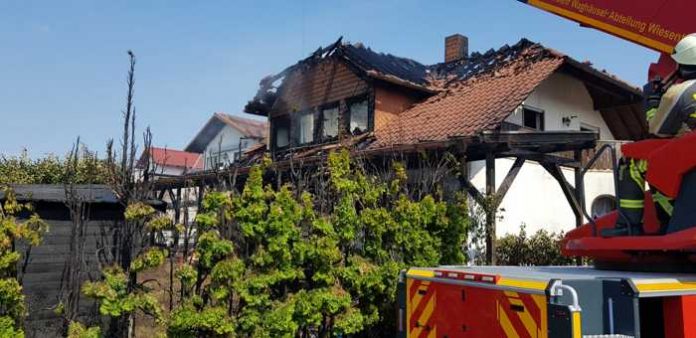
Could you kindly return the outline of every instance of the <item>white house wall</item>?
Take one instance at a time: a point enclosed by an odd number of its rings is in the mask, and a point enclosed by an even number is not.
[[[502,202],[499,214],[502,218],[497,221],[497,236],[518,232],[521,224],[525,224],[528,233],[533,233],[540,229],[556,232],[572,230],[575,226],[575,217],[557,181],[535,162],[527,161],[523,166]],[[585,201],[588,212],[595,198],[604,195],[614,195],[613,175],[611,171],[601,170],[587,172],[585,179]],[[477,161],[470,163],[471,182],[480,192],[485,192],[485,161]],[[496,159],[496,187],[499,186],[514,163],[514,159]],[[572,185],[574,184],[574,171],[569,169],[562,169],[567,181]]]
[[[600,138],[604,140],[610,140],[614,139],[606,123],[601,116],[600,112],[594,110],[593,101],[583,82],[569,75],[559,73],[555,73],[537,87],[523,103],[527,105],[544,110],[545,123],[545,130],[580,130],[581,122],[600,129]],[[517,109],[506,121],[522,125],[522,117],[521,110]],[[563,117],[571,118],[568,126],[563,124]]]
[[[569,231],[575,227],[575,217],[558,184],[553,177],[535,162],[527,161],[524,165],[510,188],[501,205],[500,219],[497,224],[497,236],[518,232],[521,224],[525,224],[528,233],[533,233],[540,229],[551,231]],[[593,108],[593,101],[584,84],[571,76],[557,73],[548,78],[525,100],[524,104],[544,110],[546,131],[561,130],[579,130],[583,123],[599,128],[601,140],[614,140],[613,136],[600,113]],[[614,195],[613,175],[611,171],[590,170],[585,176],[585,194],[588,211],[595,198],[602,195]],[[470,163],[469,173],[472,184],[485,193],[485,163],[480,161]],[[496,164],[496,186],[500,185],[515,159],[497,159]],[[506,120],[518,124],[522,123],[521,109]],[[574,172],[564,168],[563,172],[571,186],[574,181]],[[576,116],[567,127],[563,123],[563,117]]]
[[[228,163],[234,160],[234,153],[239,152],[240,140],[243,136],[238,130],[227,125],[225,125],[205,149],[205,168],[210,170],[210,158],[220,150],[228,156],[226,160],[223,155],[221,160],[226,163]],[[256,140],[246,139],[242,141],[243,150],[252,145],[258,143]]]

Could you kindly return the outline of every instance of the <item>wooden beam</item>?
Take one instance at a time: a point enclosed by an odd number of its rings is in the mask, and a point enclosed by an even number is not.
[[[532,132],[511,131],[507,132],[482,132],[482,142],[487,143],[501,143],[506,144],[511,148],[539,147],[549,145],[571,148],[584,147],[593,147],[597,140],[596,134],[591,132],[577,131],[544,131]]]
[[[585,210],[585,197],[583,177],[581,168],[574,168],[574,176],[575,198],[581,210]],[[576,215],[576,227],[581,227],[584,223],[584,217],[582,211],[580,216]],[[582,162],[582,150],[574,150],[574,158],[578,163]]]
[[[464,156],[460,162],[460,176],[459,180],[462,187],[466,190],[467,194],[471,196],[480,207],[485,207],[485,199],[483,195],[470,181],[468,175],[469,175],[468,168],[468,162]]]
[[[497,206],[494,202],[492,205],[488,205],[485,207],[486,217],[486,260],[489,265],[496,265],[496,256],[495,252],[496,248],[496,218]],[[495,155],[493,152],[489,152],[486,157],[486,196],[489,198],[495,196],[496,191],[495,180]]]
[[[197,203],[197,212],[199,212],[202,208],[202,203],[205,192],[205,185],[202,184],[198,186]]]
[[[576,219],[582,217],[582,210],[580,205],[576,197],[576,192],[574,188],[570,186],[558,165],[554,165],[546,163],[541,163],[542,167],[550,174],[554,177],[561,187],[562,191],[575,215]]]
[[[169,188],[161,188],[161,189],[158,193],[157,198],[158,200],[162,200],[166,192],[170,190]]]
[[[546,154],[532,151],[523,150],[519,149],[520,150],[514,150],[507,152],[501,153],[501,157],[511,157],[522,158],[526,160],[530,160],[535,161],[540,163],[544,162],[547,163],[556,164],[562,167],[577,168],[582,168],[581,162],[574,159],[553,155]]]
[[[468,179],[469,178],[460,178],[460,182],[469,195],[482,207],[485,207],[485,199],[483,195]]]
[[[515,161],[501,184],[498,189],[497,194],[496,192],[495,207],[497,208],[499,207],[508,191],[511,185],[514,181],[525,161],[525,159],[519,156]]]

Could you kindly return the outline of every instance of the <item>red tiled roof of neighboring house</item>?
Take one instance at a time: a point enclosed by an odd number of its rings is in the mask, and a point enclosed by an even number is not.
[[[482,131],[494,129],[510,115],[539,84],[562,66],[565,58],[558,53],[554,53],[537,45],[530,45],[521,50],[514,57],[507,59],[506,54],[498,54],[505,58],[497,61],[484,72],[477,72],[473,75],[464,75],[464,80],[457,79],[444,85],[445,90],[404,112],[384,128],[375,132],[376,141],[371,148],[432,141],[442,141],[450,138],[472,136]],[[457,73],[450,70],[449,73]]]
[[[235,116],[220,112],[216,112],[215,116],[223,122],[234,128],[238,130],[246,137],[250,137],[257,138],[261,139],[266,137],[267,133],[267,121],[261,121]]]
[[[165,167],[163,166],[185,168],[188,170],[199,170],[204,168],[202,154],[195,153],[178,150],[155,147],[150,147],[151,161],[159,167]]]

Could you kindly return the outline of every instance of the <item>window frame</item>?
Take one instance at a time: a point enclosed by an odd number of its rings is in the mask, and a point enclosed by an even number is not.
[[[359,135],[370,132],[374,131],[374,120],[373,122],[374,111],[371,96],[367,93],[355,96],[345,99],[346,107],[344,130],[350,135],[354,136]],[[367,129],[360,133],[354,135],[352,130],[350,129],[350,125],[352,117],[351,105],[357,103],[365,101],[367,105]]]
[[[522,105],[521,127],[531,129],[538,131],[545,131],[545,125],[546,127],[545,118],[545,112],[543,109],[527,105]],[[526,115],[527,111],[535,113],[537,118],[537,123],[540,125],[537,128],[526,126]]]
[[[310,145],[317,143],[318,130],[317,126],[319,122],[317,118],[318,113],[318,109],[315,107],[295,112],[291,122],[291,129],[290,133],[291,137],[291,143],[292,147],[298,147]],[[312,129],[311,133],[312,137],[312,140],[307,142],[300,142],[299,138],[300,136],[300,121],[302,117],[307,115],[311,115],[313,120],[312,121]]]
[[[338,139],[342,131],[341,120],[341,100],[333,102],[318,106],[317,110],[319,118],[317,132],[318,137],[319,138],[315,137],[315,142],[317,141],[321,143],[333,141]],[[333,109],[336,108],[336,119],[337,117],[336,125],[337,131],[335,136],[325,136],[325,124],[324,111],[326,110]]]
[[[292,119],[291,114],[283,114],[271,118],[271,132],[270,141],[273,149],[286,149],[292,147],[293,142],[292,133]],[[277,133],[279,125],[280,120],[284,120],[287,131],[287,135],[288,141],[286,145],[282,146],[277,146]]]

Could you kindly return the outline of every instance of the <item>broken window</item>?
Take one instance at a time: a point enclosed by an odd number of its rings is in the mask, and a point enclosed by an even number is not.
[[[272,122],[273,129],[274,131],[272,135],[273,139],[273,145],[277,148],[282,148],[288,146],[290,143],[290,124],[289,119],[286,115],[282,117],[275,118]]]
[[[350,116],[349,127],[349,131],[353,134],[357,134],[362,133],[368,131],[369,126],[368,121],[368,102],[365,98],[364,100],[356,101],[349,104],[349,112]]]
[[[322,139],[330,139],[338,136],[339,126],[339,110],[338,106],[333,106],[335,107],[327,108],[322,110]]]
[[[529,128],[534,129],[540,131],[544,131],[544,112],[543,110],[527,106],[523,106],[523,126]]]
[[[300,145],[310,143],[314,141],[314,114],[310,111],[311,112],[299,113],[297,121],[297,144]]]

